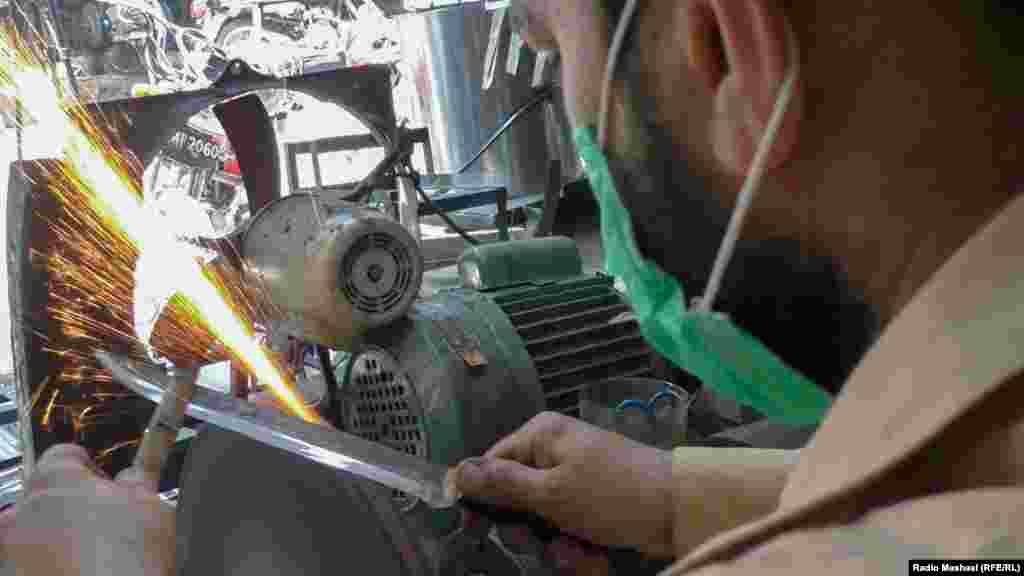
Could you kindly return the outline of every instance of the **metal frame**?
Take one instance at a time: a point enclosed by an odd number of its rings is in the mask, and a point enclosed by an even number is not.
[[[339,151],[353,151],[374,148],[386,148],[372,134],[358,134],[325,138],[311,141],[285,144],[285,148],[290,194],[300,193],[321,192],[328,190],[352,188],[358,181],[328,186],[322,184],[319,155]],[[421,128],[406,131],[412,144],[422,146],[425,157],[427,174],[434,174],[434,159],[428,129]],[[298,179],[297,156],[301,154],[311,154],[315,181],[312,187],[300,187]],[[390,184],[378,183],[383,186],[390,186]]]
[[[431,197],[433,207],[419,202],[414,189],[404,179],[397,182],[376,182],[380,188],[398,188],[398,203],[402,211],[400,220],[404,223],[438,212],[446,213],[493,204],[497,206],[497,219],[498,237],[501,242],[509,240],[509,200],[507,188],[498,185],[470,186],[446,185],[432,186],[433,181],[442,182],[453,178],[426,178],[423,188],[436,190],[443,193]],[[288,182],[291,193],[318,193],[347,191],[358,183],[353,182],[327,186],[322,183],[320,154],[338,151],[350,151],[383,147],[370,133],[326,138],[304,142],[286,144],[285,152],[288,174]],[[429,133],[425,127],[404,132],[409,142],[423,147],[428,175],[434,176],[434,162]],[[300,187],[298,173],[297,158],[298,154],[310,154],[315,181],[312,186]],[[411,227],[410,230],[419,241],[419,236]]]
[[[510,5],[509,0],[428,0],[430,7],[406,9],[404,5],[406,0],[374,0],[377,6],[389,16],[394,16],[402,14],[417,14],[428,13],[459,9],[474,5],[483,5],[487,12],[506,8]]]

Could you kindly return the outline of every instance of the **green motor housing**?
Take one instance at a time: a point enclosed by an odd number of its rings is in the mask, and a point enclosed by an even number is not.
[[[495,243],[470,247],[460,257],[457,264],[458,270],[465,287],[480,291],[490,291],[525,284],[543,284],[581,276],[583,272],[583,263],[575,241],[565,236]]]
[[[578,416],[581,391],[591,383],[610,378],[654,375],[656,363],[611,276],[585,272],[574,241],[562,237],[476,247],[460,258],[461,267],[447,271],[453,281],[436,281],[445,287],[415,303],[400,321],[366,332],[339,373],[344,423],[348,431],[447,466],[480,454],[541,411],[554,410]],[[340,480],[329,470],[226,432],[206,431],[190,452],[193,474],[187,474],[184,522],[195,532],[189,540],[189,566],[217,566],[238,555],[224,550],[217,534],[244,540],[233,549],[266,550],[267,561],[252,560],[254,566],[281,568],[278,573],[327,573],[343,560],[381,567],[380,573],[432,575],[444,539],[458,526],[455,511],[435,511],[407,496],[357,478]],[[232,511],[230,516],[203,513],[211,501]],[[473,271],[465,263],[476,263],[480,282],[459,276]],[[266,494],[263,510],[250,504]]]

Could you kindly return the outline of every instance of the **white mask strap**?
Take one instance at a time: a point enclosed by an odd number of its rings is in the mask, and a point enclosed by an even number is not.
[[[768,157],[790,104],[799,72],[800,64],[795,35],[787,22],[787,35],[790,66],[776,102],[768,125],[760,141],[747,176],[740,193],[724,238],[717,255],[704,295],[695,305],[699,312],[710,312],[718,294],[725,271],[733,256],[740,231],[761,183],[767,165]]]
[[[607,145],[611,95],[615,73],[625,40],[628,31],[638,6],[638,0],[627,0],[622,14],[616,28],[608,55],[601,93],[598,134],[598,143],[602,151],[606,151]]]
[[[769,155],[790,105],[800,69],[800,62],[795,35],[787,21],[788,54],[790,66],[782,85],[767,127],[759,143],[733,212],[724,238],[717,255],[703,298],[698,299],[695,306],[698,311],[710,312],[718,294],[725,271],[733,256],[740,232],[763,178]],[[627,0],[613,37],[607,60],[601,95],[598,132],[598,144],[603,151],[607,149],[611,98],[615,72],[628,31],[638,7],[638,0]]]

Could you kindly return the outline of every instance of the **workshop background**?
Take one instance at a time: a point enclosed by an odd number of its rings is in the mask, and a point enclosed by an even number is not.
[[[787,426],[712,393],[661,357],[644,341],[621,285],[604,273],[595,203],[576,155],[559,87],[558,56],[529,50],[512,28],[506,2],[486,0],[23,0],[0,4],[0,14],[25,34],[42,33],[50,77],[90,109],[118,139],[107,156],[137,159],[142,200],[188,254],[226,275],[238,316],[253,319],[254,330],[287,370],[286,383],[304,403],[301,410],[349,432],[446,466],[481,452],[543,409],[564,412],[663,448],[684,444],[800,448],[815,425]],[[105,228],[56,234],[53,223],[74,227],[78,210],[51,193],[59,179],[40,160],[62,158],[61,144],[23,118],[12,93],[4,93],[2,134],[2,237],[6,239],[0,312],[0,390],[0,503],[15,502],[32,459],[55,442],[81,442],[111,474],[129,465],[154,407],[116,385],[92,358],[92,351],[115,351],[164,367],[189,354],[201,360],[200,386],[251,401],[282,391],[245,369],[253,363],[181,313],[180,287],[160,275],[167,261],[107,239]],[[466,566],[451,558],[457,517],[428,509],[413,496],[368,485],[229,432],[188,420],[161,483],[162,496],[179,510],[179,553],[186,573],[329,573],[356,556],[386,574],[464,573]],[[725,279],[721,309],[821,387],[825,405],[874,336],[875,327],[863,306],[841,293],[828,263],[794,263],[786,243],[741,247]],[[650,225],[656,249],[670,249],[695,295],[705,281],[728,213],[706,211],[703,191],[686,181],[631,210]],[[534,550],[495,536],[483,573],[543,574]],[[783,269],[804,270],[768,284],[743,282],[744,277],[773,278]],[[788,337],[793,333],[818,334],[814,342]],[[123,266],[96,264],[98,254]]]

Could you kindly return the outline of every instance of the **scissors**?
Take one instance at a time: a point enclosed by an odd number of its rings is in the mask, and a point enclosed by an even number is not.
[[[615,412],[620,415],[628,409],[637,409],[642,411],[649,417],[653,419],[656,415],[655,410],[659,402],[666,399],[673,399],[684,404],[686,400],[667,383],[646,402],[641,400],[631,399],[623,401],[615,408]]]

